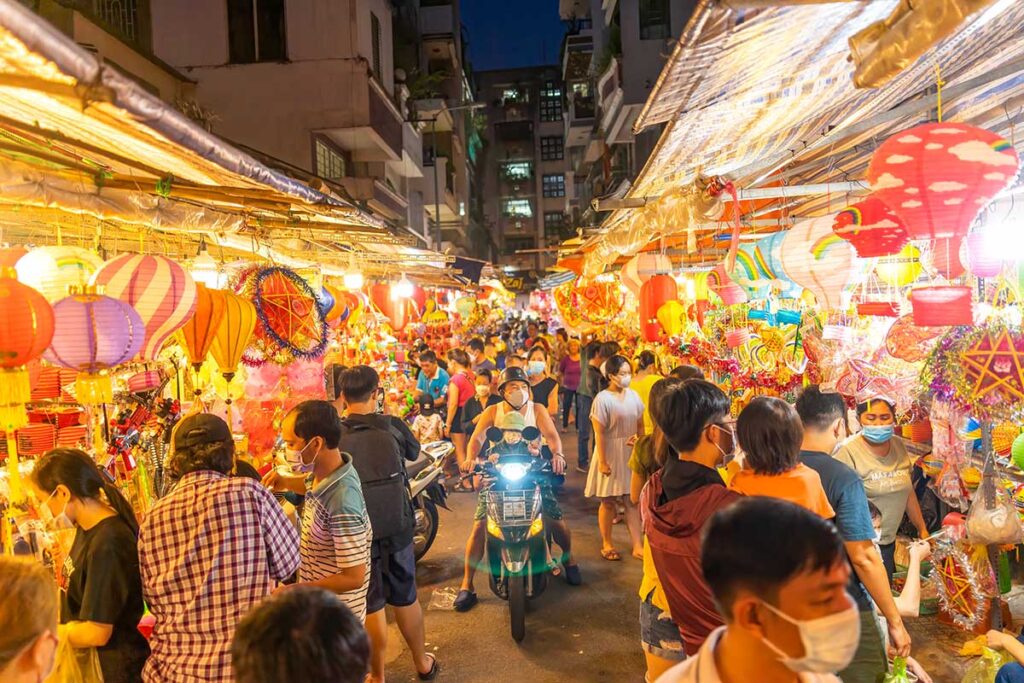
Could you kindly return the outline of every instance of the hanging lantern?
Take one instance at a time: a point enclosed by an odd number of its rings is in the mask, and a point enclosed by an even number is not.
[[[239,364],[253,334],[257,319],[255,305],[235,293],[223,292],[223,310],[220,322],[210,343],[209,350],[226,381],[230,383],[238,369]]]
[[[333,302],[333,304],[324,315],[326,321],[330,323],[338,319],[346,311],[346,306],[342,290],[330,284],[324,284],[323,289]]]
[[[635,296],[639,296],[642,284],[655,275],[660,274],[670,274],[672,270],[672,261],[667,255],[659,253],[641,253],[635,255],[624,264],[619,274],[622,282]]]
[[[915,245],[907,244],[895,255],[879,258],[875,266],[875,273],[882,282],[895,287],[902,287],[910,284],[917,280],[923,269],[920,262],[920,251]]]
[[[197,298],[195,281],[182,266],[164,256],[150,255],[123,254],[105,262],[93,276],[92,283],[103,287],[103,294],[120,300],[134,307],[145,325],[145,341],[140,353],[140,360],[146,362],[154,360],[168,338],[188,321],[195,311]]]
[[[961,239],[957,238],[943,239],[934,240],[930,254],[931,267],[945,278],[954,279],[963,275],[965,271],[960,256]]]
[[[16,245],[14,246],[0,248],[0,269],[7,268],[15,268],[17,261],[25,255],[27,251],[23,246]]]
[[[665,303],[657,309],[656,317],[665,334],[670,337],[675,337],[680,335],[685,327],[687,316],[685,307],[678,300],[672,300]]]
[[[976,230],[968,235],[964,241],[965,261],[968,270],[978,278],[989,278],[998,276],[1002,271],[1004,262],[1001,253],[1001,249],[1005,249],[1005,245],[1000,245],[997,238],[991,231],[983,230]]]
[[[726,271],[724,263],[720,263],[716,267],[710,274],[707,281],[709,288],[717,294],[721,299],[723,304],[727,306],[738,304],[746,302],[748,298],[745,290],[741,287],[730,277]]]
[[[577,309],[582,320],[593,325],[604,325],[611,321],[620,311],[624,302],[624,297],[618,277],[577,278],[573,285],[571,294],[573,307]]]
[[[883,256],[898,253],[908,241],[909,236],[899,217],[880,199],[872,195],[844,209],[835,216],[832,228],[837,236],[850,242],[859,257],[864,258]]]
[[[746,291],[749,299],[764,299],[771,293],[771,283],[764,271],[758,265],[757,246],[753,243],[747,243],[739,246],[736,255],[735,266],[729,276]]]
[[[644,340],[650,342],[662,340],[665,336],[661,325],[658,320],[658,311],[665,303],[678,299],[678,288],[675,279],[668,275],[655,275],[646,281],[642,286],[639,301],[639,314],[641,333]]]
[[[782,247],[782,260],[785,273],[790,279],[812,292],[820,308],[824,310],[839,310],[844,308],[845,293],[848,287],[860,281],[866,273],[868,262],[858,260],[855,251],[849,243],[836,236],[832,229],[833,217],[828,215],[796,223],[788,232]]]
[[[336,305],[335,299],[326,286],[321,286],[320,290],[317,294],[317,307],[321,314],[326,320],[327,316]]]
[[[413,285],[412,293],[409,298],[410,302],[414,304],[414,310],[415,318],[418,319],[422,317],[426,311],[427,293],[420,285]]]
[[[962,238],[981,210],[1016,177],[1019,166],[1018,156],[1011,144],[997,135],[981,128],[961,123],[940,122],[920,125],[890,136],[873,154],[867,176],[875,195],[901,217],[911,239]]]
[[[931,286],[912,289],[910,295],[913,311],[913,322],[917,327],[934,327],[973,324],[973,316],[971,292],[970,288],[957,286]]]
[[[859,315],[864,316],[892,317],[894,318],[899,317],[899,304],[895,302],[885,301],[865,301],[857,303],[857,311]]]
[[[79,287],[89,283],[90,279],[101,266],[103,261],[94,253],[81,247],[65,246],[47,246],[33,249],[19,259],[16,266],[19,281],[37,290],[51,303],[67,297],[70,286]]]
[[[49,361],[79,372],[76,382],[76,399],[86,405],[111,402],[113,398],[111,379],[107,371],[132,359],[144,345],[145,327],[141,318],[131,305],[111,297],[97,294],[94,288],[86,287],[53,305],[55,321],[53,341],[43,356]]]
[[[190,361],[197,375],[206,357],[224,315],[225,301],[225,293],[215,289],[208,289],[203,283],[197,283],[197,302],[194,315],[178,332]]]

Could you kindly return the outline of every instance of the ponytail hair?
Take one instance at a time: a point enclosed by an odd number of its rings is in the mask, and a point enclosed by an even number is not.
[[[37,461],[32,476],[35,483],[43,491],[52,492],[60,485],[66,486],[74,497],[85,499],[102,500],[101,493],[106,497],[105,501],[129,527],[134,535],[138,536],[139,526],[135,514],[130,504],[120,491],[84,451],[72,448],[58,448],[50,451]]]
[[[656,366],[657,359],[654,353],[649,350],[644,350],[637,356],[636,363],[636,367],[637,371],[642,371],[653,366]]]

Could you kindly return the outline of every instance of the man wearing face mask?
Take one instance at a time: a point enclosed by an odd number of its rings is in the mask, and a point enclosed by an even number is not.
[[[662,381],[666,383],[660,400],[651,404],[651,415],[672,448],[663,469],[652,476],[643,492],[640,505],[647,542],[644,547],[645,561],[652,561],[661,581],[670,612],[679,629],[687,655],[694,655],[711,632],[723,623],[701,570],[700,559],[701,534],[709,518],[716,512],[738,501],[742,496],[728,489],[716,469],[733,450],[732,428],[728,422],[730,403],[728,397],[715,384],[702,380],[680,380],[672,378]]]
[[[749,497],[715,514],[710,520],[701,555],[701,567],[727,625],[710,634],[696,655],[669,670],[657,680],[661,683],[840,683],[834,673],[846,667],[854,655],[859,639],[859,621],[855,604],[845,591],[849,573],[842,543],[833,525],[795,503],[766,497]]]
[[[857,604],[861,623],[861,640],[853,662],[839,674],[845,683],[872,683],[887,671],[887,652],[874,615],[872,600],[886,619],[893,654],[906,657],[910,653],[911,641],[892,595],[882,560],[874,545],[875,536],[867,498],[861,478],[846,465],[831,456],[846,435],[846,405],[839,393],[823,392],[815,385],[804,390],[796,402],[796,408],[805,430],[799,461],[818,472],[829,503],[835,511],[834,522],[842,539],[853,571],[848,591]]]

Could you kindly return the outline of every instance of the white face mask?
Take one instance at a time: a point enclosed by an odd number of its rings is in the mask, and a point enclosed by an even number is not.
[[[794,619],[767,603],[762,603],[771,611],[798,628],[804,650],[804,657],[792,658],[766,639],[762,641],[779,657],[779,661],[790,670],[797,673],[835,673],[844,669],[850,664],[856,652],[860,638],[860,621],[858,609],[855,604],[840,612],[816,619],[803,621]]]
[[[477,396],[483,398],[489,395],[490,391],[490,387],[486,385],[476,385],[475,389]]]
[[[519,389],[515,389],[508,391],[505,395],[505,399],[514,409],[519,410],[526,404],[529,399],[529,395],[526,391]]]
[[[45,526],[48,530],[57,532],[67,530],[74,529],[75,525],[66,513],[68,503],[66,502],[61,512],[54,516],[48,505],[49,500],[55,495],[57,490],[55,489],[39,507],[39,513]]]
[[[285,459],[293,473],[298,474],[308,474],[313,471],[316,459],[319,454],[319,451],[310,463],[305,463],[302,458],[303,454],[309,446],[311,442],[307,442],[305,446],[297,450],[288,449],[285,453]]]
[[[619,385],[624,389],[629,387],[631,383],[632,379],[632,375],[630,374],[628,375],[617,375],[616,378]]]

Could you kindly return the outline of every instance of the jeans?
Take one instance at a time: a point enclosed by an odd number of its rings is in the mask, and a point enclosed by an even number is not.
[[[570,410],[574,405],[574,400],[576,397],[576,390],[562,389],[562,425],[563,429],[567,428],[569,422]]]
[[[1024,683],[1024,666],[1018,663],[1010,663],[1001,667],[995,679],[995,683]],[[1024,643],[1024,630],[1022,630],[1021,635],[1018,636],[1017,641]]]
[[[576,394],[576,416],[578,435],[578,466],[585,469],[589,466],[590,456],[590,446],[592,427],[590,420],[590,415],[593,401],[593,397],[579,394]]]

